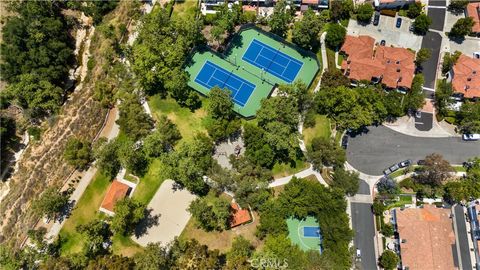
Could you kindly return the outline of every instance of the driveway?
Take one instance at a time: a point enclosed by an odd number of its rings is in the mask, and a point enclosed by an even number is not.
[[[439,153],[452,164],[460,164],[466,160],[476,156],[480,156],[480,141],[474,142],[466,142],[457,137],[441,138],[430,138],[414,137],[399,133],[383,126],[376,127],[368,127],[368,132],[349,139],[349,144],[347,150],[347,159],[349,164],[358,170],[366,174],[375,175],[381,175],[383,170],[388,167],[405,159],[411,159],[415,162],[429,154],[434,153]]]
[[[372,204],[366,203],[351,203],[351,212],[352,226],[354,233],[354,247],[360,249],[361,253],[361,260],[357,263],[361,265],[360,269],[368,270],[377,269],[377,263],[375,255],[375,246],[374,241],[375,231],[374,218],[373,214],[371,210]]]
[[[175,189],[174,181],[170,180],[165,180],[160,187],[146,208],[150,210],[149,216],[138,225],[132,239],[140,245],[145,246],[150,242],[154,243],[159,242],[164,246],[171,242],[176,237],[180,235],[190,218],[190,214],[187,210],[190,204],[196,197],[188,191],[184,189],[183,190]]]
[[[398,47],[410,48],[417,51],[421,48],[422,40],[422,36],[416,35],[409,31],[409,27],[411,24],[411,19],[402,16],[402,24],[400,28],[396,28],[395,23],[397,18],[381,15],[379,25],[375,26],[372,24],[364,25],[358,24],[356,20],[350,20],[347,30],[347,34],[355,36],[362,35],[368,35],[374,38],[378,43],[382,40],[386,40],[386,47],[391,45]]]
[[[446,9],[444,8],[428,8],[428,10],[427,14],[432,20],[432,24],[430,25],[430,29],[441,31],[443,31],[445,20],[446,13]],[[438,1],[433,1],[434,4]]]
[[[470,250],[468,242],[468,238],[469,234],[467,232],[465,217],[464,207],[460,205],[456,205],[453,209],[455,218],[454,218],[453,222],[455,222],[456,232],[455,231],[456,237],[456,243],[459,247],[458,248],[460,252],[459,256],[462,268],[463,269],[472,269],[472,264],[470,254]]]
[[[415,118],[415,128],[420,131],[428,131],[432,129],[433,123],[433,114],[431,113],[424,112],[420,112],[420,118]]]
[[[435,88],[436,75],[438,64],[440,50],[442,42],[442,38],[439,33],[429,31],[423,38],[421,45],[421,48],[427,48],[431,50],[431,57],[423,63],[423,73],[425,78],[425,82],[424,86],[431,89]]]

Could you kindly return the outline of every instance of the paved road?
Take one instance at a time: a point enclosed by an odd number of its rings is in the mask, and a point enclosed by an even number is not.
[[[430,0],[428,4],[430,5],[428,6],[434,6],[445,7],[446,5],[446,0]]]
[[[361,250],[361,263],[362,269],[368,270],[377,269],[377,262],[375,256],[375,252],[374,237],[375,233],[374,220],[373,214],[371,210],[372,204],[366,203],[351,203],[351,210],[352,226],[355,234],[354,239],[354,246]]]
[[[460,251],[459,257],[461,258],[461,264],[463,269],[472,269],[472,263],[470,257],[470,252],[468,242],[468,235],[466,226],[465,217],[463,206],[457,204],[454,208],[454,212],[455,218],[454,222],[456,223],[457,231],[456,239],[458,240],[457,245],[459,245]]]
[[[349,145],[347,149],[347,157],[348,163],[356,169],[366,174],[375,175],[381,175],[383,170],[388,166],[406,159],[411,159],[415,162],[420,159],[422,159],[427,155],[435,152],[443,155],[446,160],[453,164],[460,164],[471,157],[480,156],[480,141],[474,142],[466,142],[461,139],[456,137],[446,138],[423,138],[410,136],[399,133],[383,126],[369,127],[368,132],[349,139]]]
[[[420,131],[428,131],[432,129],[433,123],[433,115],[432,113],[420,112],[420,118],[415,118],[415,128]]]
[[[427,48],[431,50],[431,57],[423,63],[423,73],[425,78],[425,82],[424,86],[430,88],[434,89],[435,85],[436,74],[442,38],[439,33],[433,32],[427,32],[422,41],[421,48]]]
[[[368,195],[370,195],[370,188],[367,182],[363,180],[360,179],[359,184],[359,188],[357,194]]]
[[[430,29],[441,31],[443,31],[443,29],[445,21],[445,15],[446,9],[444,8],[429,8],[427,14],[432,20],[432,24],[430,25]]]

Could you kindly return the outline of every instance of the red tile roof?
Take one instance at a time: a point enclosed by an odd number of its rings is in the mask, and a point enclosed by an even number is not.
[[[465,97],[470,98],[476,97],[480,97],[480,59],[476,59],[466,56],[462,54],[459,58],[456,63],[453,67],[453,74],[452,85],[455,92],[463,93]]]
[[[356,37],[347,35],[341,51],[349,56],[342,63],[342,70],[349,74],[348,77],[355,80],[366,80],[370,81],[373,77],[378,77],[382,76],[382,83],[391,88],[403,87],[410,88],[414,76],[415,64],[414,65],[415,54],[407,49],[382,46],[377,46],[374,52],[375,40],[369,36],[360,36]]]
[[[101,205],[101,207],[112,212],[113,212],[114,207],[116,202],[126,197],[128,191],[130,187],[127,185],[116,180],[113,180],[105,196]]]
[[[476,2],[478,3],[471,3],[467,5],[467,13],[469,17],[472,17],[475,23],[473,27],[472,28],[472,32],[479,33],[480,33],[480,3]]]
[[[232,214],[230,223],[230,227],[235,227],[248,222],[251,221],[251,217],[249,212],[248,209],[241,209],[239,205],[236,203],[232,202],[231,205],[232,210]]]
[[[455,237],[452,222],[450,218],[451,210],[440,208],[430,205],[425,205],[424,208],[410,208],[396,211],[398,230],[401,241],[400,248],[403,267],[407,267],[411,270],[419,269],[424,270],[444,270],[458,269],[454,263],[454,256],[452,251],[455,244]]]

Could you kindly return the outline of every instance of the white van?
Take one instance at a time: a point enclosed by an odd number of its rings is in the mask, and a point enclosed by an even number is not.
[[[463,134],[463,140],[468,141],[475,141],[480,140],[480,134]]]

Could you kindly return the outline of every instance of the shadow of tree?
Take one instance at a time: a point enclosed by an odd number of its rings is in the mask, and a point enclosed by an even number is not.
[[[145,210],[145,218],[141,220],[137,226],[136,227],[134,233],[135,237],[139,238],[140,237],[146,233],[148,229],[159,224],[159,219],[161,215],[152,215],[152,213],[153,209],[150,208]]]

